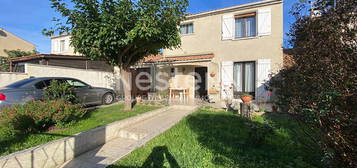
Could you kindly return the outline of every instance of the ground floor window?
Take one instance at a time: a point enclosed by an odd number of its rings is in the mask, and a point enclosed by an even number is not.
[[[255,96],[255,62],[237,62],[235,63],[234,64],[234,96],[237,97],[244,93],[248,93],[254,96]]]

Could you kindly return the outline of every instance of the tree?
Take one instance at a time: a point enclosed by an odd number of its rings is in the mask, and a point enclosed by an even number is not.
[[[357,149],[356,139],[357,121],[357,54],[357,41],[356,36],[357,28],[356,17],[357,7],[357,1],[353,0],[316,0],[313,4],[313,16],[303,14],[310,5],[309,3],[300,3],[293,12],[296,17],[296,22],[292,25],[290,33],[292,46],[294,51],[292,55],[295,63],[291,68],[281,70],[277,78],[272,80],[272,85],[277,88],[278,102],[281,108],[293,114],[298,121],[305,125],[305,129],[313,128],[322,134],[316,138],[316,134],[311,136],[320,144],[325,155],[324,160],[332,167],[337,167],[338,164],[344,167],[356,167]],[[308,130],[307,133],[312,131]]]
[[[14,50],[6,50],[5,48],[4,52],[8,55],[9,58],[15,58],[24,56],[28,56],[38,54],[38,52],[36,50],[30,51]]]
[[[181,44],[178,26],[184,18],[185,12],[188,5],[188,0],[86,0],[69,0],[70,4],[64,0],[50,0],[54,9],[61,14],[63,19],[54,19],[57,23],[55,28],[51,28],[51,30],[44,30],[45,34],[52,35],[56,30],[60,33],[71,32],[71,44],[76,52],[95,60],[104,60],[111,64],[121,68],[122,79],[127,85],[131,85],[129,67],[135,64],[146,56],[159,53],[160,49],[173,48],[177,47]],[[128,86],[125,86],[125,110],[131,109],[131,94]]]
[[[0,71],[4,71],[6,72],[10,70],[10,66],[9,59],[25,56],[34,55],[39,53],[35,50],[31,51],[13,50],[6,50],[5,48],[4,52],[9,56],[5,57],[6,56],[0,56]]]

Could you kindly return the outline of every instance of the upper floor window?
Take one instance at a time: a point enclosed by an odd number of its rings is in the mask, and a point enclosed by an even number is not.
[[[192,34],[193,32],[193,23],[188,23],[190,24],[186,24],[180,25],[180,33],[183,35],[188,34]]]
[[[256,24],[256,14],[254,13],[248,13],[250,14],[245,14],[236,16],[235,19],[235,38],[236,38],[255,37],[257,33]]]
[[[65,46],[65,40],[60,40],[60,52],[61,52],[65,51],[66,47]]]

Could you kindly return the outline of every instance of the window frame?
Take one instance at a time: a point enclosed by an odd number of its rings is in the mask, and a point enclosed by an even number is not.
[[[189,35],[194,34],[194,23],[192,22],[188,22],[190,23],[186,23],[180,24],[179,28],[180,30],[180,35]],[[192,26],[192,32],[189,32],[189,28],[191,24]],[[181,30],[183,26],[185,30],[185,32],[184,34]]]
[[[258,30],[257,26],[258,24],[257,11],[253,11],[255,12],[251,12],[235,15],[234,18],[234,39],[243,39],[254,38],[258,37]],[[254,17],[255,19],[255,32],[254,30],[255,35],[253,36],[247,36],[247,32],[248,32],[246,28],[247,28],[247,18],[251,18]],[[244,25],[245,29],[244,32],[244,36],[242,37],[238,37],[236,32],[237,32],[238,27],[236,26],[237,24],[237,20],[239,19],[244,19]]]
[[[257,69],[256,70],[257,65],[256,61],[244,61],[240,62],[233,62],[233,81],[234,85],[236,84],[236,72],[237,74],[235,67],[236,64],[242,64],[242,73],[241,71],[242,79],[242,91],[236,91],[236,87],[235,85],[233,89],[233,92],[234,98],[239,98],[242,94],[247,93],[253,96],[253,98],[255,97],[255,93],[257,88],[256,87],[257,77],[256,73]],[[252,92],[246,92],[245,89],[245,75],[246,70],[245,65],[249,63],[253,63],[253,67],[254,73],[253,71],[254,77],[254,83],[253,81],[254,87],[254,91]]]

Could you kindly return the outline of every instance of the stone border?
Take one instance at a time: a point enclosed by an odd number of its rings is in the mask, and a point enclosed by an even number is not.
[[[175,107],[176,106],[169,106],[148,112],[129,118],[122,120],[83,132],[67,137],[34,147],[10,154],[6,156],[0,157],[0,168],[13,168],[18,167],[23,168],[27,167],[32,168],[50,168],[59,166],[68,161],[86,152],[96,148],[115,138],[119,135],[120,130],[130,124],[138,122],[154,116]]]

